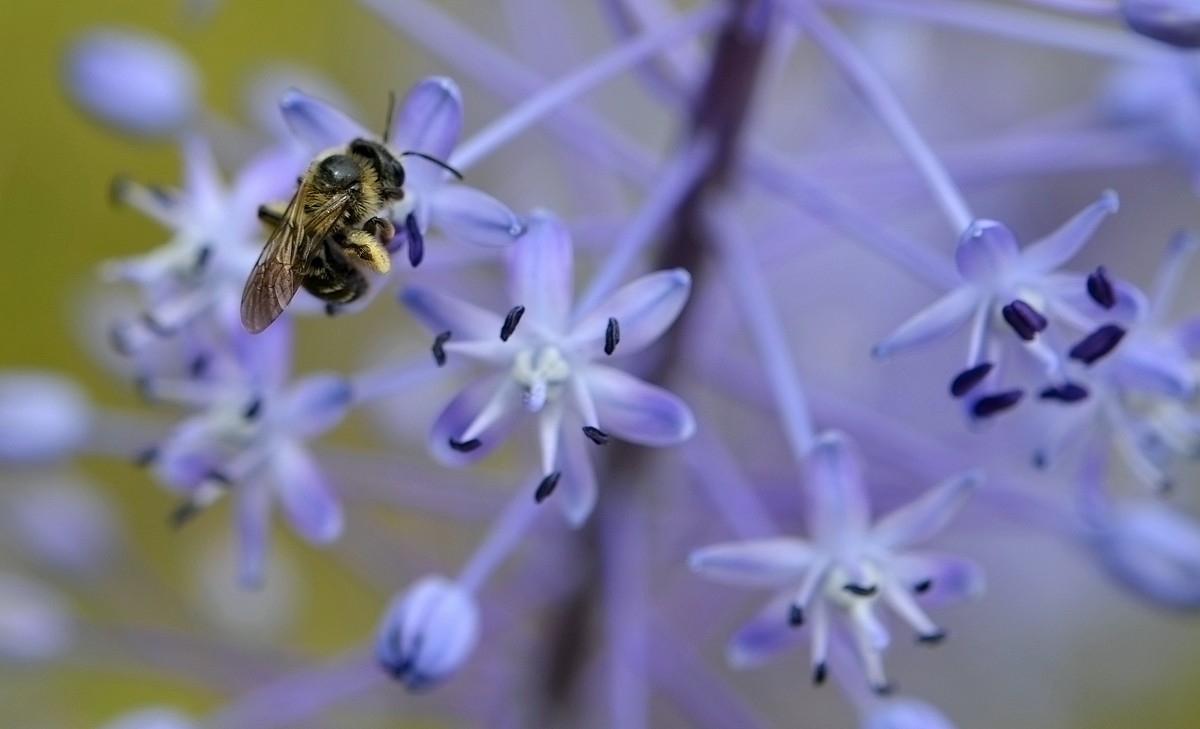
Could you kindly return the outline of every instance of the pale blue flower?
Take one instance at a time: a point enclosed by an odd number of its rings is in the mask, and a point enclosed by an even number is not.
[[[934,604],[980,594],[984,580],[977,566],[960,558],[908,550],[938,533],[956,515],[982,476],[972,471],[951,478],[871,525],[867,492],[861,476],[861,461],[850,440],[839,432],[821,434],[811,454],[807,470],[809,539],[782,537],[714,545],[694,551],[688,560],[693,569],[711,579],[745,586],[783,588],[765,610],[739,631],[728,648],[731,662],[739,666],[755,665],[796,641],[802,626],[811,626],[811,657],[814,681],[824,681],[833,620],[838,615],[847,628],[870,686],[880,693],[889,689],[883,670],[882,656],[891,636],[875,610],[882,601],[916,632],[919,641],[935,644],[946,635],[927,615],[918,598]]]
[[[83,446],[93,425],[94,413],[87,396],[75,383],[62,377],[40,371],[0,371],[0,461],[12,465],[37,465],[68,458]]]
[[[573,255],[571,238],[561,221],[545,211],[530,216],[528,231],[514,247],[509,263],[509,295],[514,306],[505,317],[429,290],[413,287],[402,292],[402,301],[437,338],[435,357],[461,355],[500,370],[466,387],[444,410],[432,428],[432,450],[446,464],[473,462],[499,444],[522,410],[536,416],[543,480],[535,496],[540,500],[561,484],[561,506],[570,522],[580,524],[590,513],[598,495],[586,448],[605,444],[611,435],[640,445],[663,446],[676,444],[690,437],[696,425],[688,407],[674,395],[602,362],[636,353],[659,338],[681,312],[690,291],[690,274],[680,269],[651,273],[621,288],[590,311],[572,312]]]
[[[1060,357],[1037,336],[1053,321],[1077,322],[1083,318],[1077,309],[1077,298],[1067,295],[1076,279],[1055,272],[1085,245],[1101,222],[1118,208],[1117,194],[1108,191],[1052,234],[1020,250],[1012,230],[998,221],[981,219],[973,222],[959,239],[955,253],[956,266],[963,283],[899,326],[873,349],[875,357],[884,358],[947,337],[969,321],[973,321],[965,368],[950,388],[957,398],[972,393],[971,410],[975,417],[987,417],[1018,403],[1022,390],[994,391],[994,385],[1000,378],[999,362],[1004,341],[1024,342],[1027,350],[1051,372],[1060,368]],[[981,384],[987,394],[979,396]],[[1082,296],[1082,282],[1077,288]]]
[[[290,525],[304,540],[321,545],[337,539],[343,528],[343,512],[332,488],[304,444],[339,423],[351,404],[352,390],[346,379],[330,374],[316,374],[288,384],[290,334],[287,326],[277,326],[260,335],[234,334],[234,352],[211,363],[204,377],[180,382],[154,381],[147,384],[147,395],[185,402],[197,411],[174,427],[164,440],[146,452],[144,459],[164,484],[185,498],[173,519],[179,524],[227,492],[233,492],[243,584],[252,585],[260,581],[267,544],[267,531],[272,500],[278,500]]]

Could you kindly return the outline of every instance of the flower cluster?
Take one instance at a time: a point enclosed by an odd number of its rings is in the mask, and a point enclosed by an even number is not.
[[[100,289],[88,302],[88,338],[142,406],[122,411],[62,376],[27,367],[0,371],[0,665],[113,665],[201,686],[224,703],[207,717],[156,703],[81,720],[110,729],[372,726],[406,711],[457,726],[836,726],[835,683],[865,729],[948,729],[957,725],[1052,725],[1050,687],[1084,640],[1067,626],[1108,622],[1112,588],[1079,582],[1087,564],[1145,602],[1185,611],[1200,608],[1200,529],[1189,470],[1200,453],[1200,332],[1187,210],[1200,187],[1200,99],[1189,49],[1200,45],[1200,11],[1191,0],[1033,0],[1022,7],[986,0],[813,0],[599,1],[601,23],[579,4],[510,0],[455,16],[427,0],[359,0],[379,21],[353,41],[394,89],[383,125],[361,122],[337,89],[304,72],[256,86],[257,129],[206,109],[201,69],[170,41],[131,31],[93,30],[69,44],[62,86],[78,113],[132,139],[166,142],[182,162],[178,184],[114,181],[112,198],[167,231],[133,255],[96,254]],[[296,618],[358,636],[349,652],[313,662],[269,642]],[[138,490],[138,510],[90,480],[93,463],[114,457],[128,480],[140,473],[168,495]],[[152,533],[190,565],[179,571],[194,595],[167,588],[138,556]],[[429,51],[432,76],[379,64],[386,25]],[[803,643],[813,688],[797,691],[793,664],[767,659]],[[1030,44],[1091,59],[1049,73]],[[709,581],[773,590],[763,607]],[[954,649],[907,654],[897,631],[928,647],[953,636]],[[166,513],[166,524],[141,525],[143,501]],[[998,35],[963,55],[960,34]],[[862,101],[856,106],[828,90],[844,80]],[[160,631],[165,615],[206,634]],[[1043,667],[1020,656],[1039,650],[1064,662]],[[964,329],[967,352],[947,355],[947,341]],[[1076,666],[1079,681],[1107,681],[1093,666]],[[1143,264],[1169,239],[1155,275]],[[704,655],[706,645],[726,645],[724,662]],[[83,725],[50,714],[39,725]],[[1025,228],[1052,232],[1022,244]],[[936,290],[905,290],[907,276]],[[276,511],[288,529],[271,537]]]

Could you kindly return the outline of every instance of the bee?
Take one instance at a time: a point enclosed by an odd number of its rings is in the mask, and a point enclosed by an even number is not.
[[[275,226],[246,282],[241,301],[241,317],[244,328],[252,334],[265,330],[282,312],[301,287],[326,303],[329,311],[360,298],[369,287],[364,268],[383,274],[390,270],[391,262],[386,246],[396,233],[392,220],[381,214],[404,197],[405,169],[384,143],[358,138],[342,149],[325,153],[314,160],[299,181],[298,189],[281,214],[265,206],[259,209],[260,219]],[[460,174],[441,161],[419,152],[407,151],[397,156],[418,156],[440,166],[461,178]]]

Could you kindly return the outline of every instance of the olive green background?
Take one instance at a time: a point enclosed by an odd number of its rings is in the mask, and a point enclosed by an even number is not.
[[[65,100],[59,80],[62,51],[76,34],[98,25],[143,28],[177,41],[203,69],[204,103],[218,113],[237,119],[244,76],[262,64],[291,59],[323,72],[364,109],[380,108],[388,90],[401,89],[436,66],[409,56],[400,38],[350,1],[227,0],[202,22],[187,16],[179,2],[65,0],[28,2],[0,1],[0,59],[5,93],[0,105],[0,317],[0,367],[56,368],[78,378],[101,405],[118,409],[136,406],[137,400],[127,388],[91,362],[74,335],[75,308],[101,260],[141,252],[165,239],[162,230],[133,212],[113,209],[106,194],[116,172],[147,181],[173,182],[178,179],[178,153],[171,143],[147,143],[117,136],[86,121]],[[119,501],[133,557],[107,584],[70,590],[85,619],[96,625],[141,624],[164,628],[195,627],[182,604],[188,588],[182,574],[203,544],[228,532],[226,513],[201,521],[178,535],[163,526],[172,501],[125,462],[90,460],[85,466]],[[218,707],[223,697],[196,685],[91,662],[48,668],[0,669],[0,729],[83,729],[139,704],[171,704],[200,714]],[[299,589],[303,607],[289,636],[289,648],[314,656],[330,656],[370,635],[386,598],[339,568],[335,558],[301,546],[276,527],[274,545],[302,566],[305,578]],[[1196,720],[1195,668],[1170,685],[1147,689],[1141,705],[1105,703],[1102,685],[1089,684],[1086,655],[1080,657],[1080,674],[1069,679],[1087,717],[1078,726],[1099,729],[1135,726],[1193,727]],[[398,719],[387,726],[414,726]]]

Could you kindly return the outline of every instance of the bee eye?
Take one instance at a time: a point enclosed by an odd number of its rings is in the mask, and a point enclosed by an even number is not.
[[[405,181],[405,171],[401,163],[397,160],[393,159],[389,165],[389,171],[392,178],[392,181],[395,187],[402,187]]]
[[[357,181],[360,176],[360,168],[348,155],[334,155],[322,161],[319,170],[318,177],[324,183],[334,185],[345,185]]]

